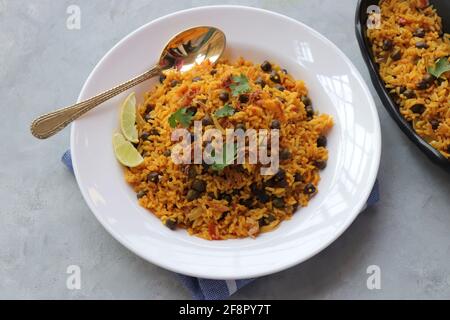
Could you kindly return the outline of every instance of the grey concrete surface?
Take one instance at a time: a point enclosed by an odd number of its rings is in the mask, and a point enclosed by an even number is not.
[[[354,36],[353,22],[356,0],[278,0],[231,1],[145,0],[0,0],[0,93],[1,101],[0,146],[0,298],[26,299],[169,299],[190,298],[189,294],[171,273],[141,260],[119,244],[101,227],[84,202],[73,177],[60,162],[60,156],[69,146],[68,130],[48,141],[36,141],[28,132],[30,121],[37,115],[74,102],[86,78],[99,59],[120,39],[139,26],[153,19],[178,10],[202,5],[232,3],[260,7],[282,13],[306,23],[325,35],[340,47],[358,67],[375,95]],[[320,254],[306,262],[289,270],[260,279],[239,292],[233,298],[242,299],[274,298],[301,299],[333,299],[450,298],[450,190],[449,175],[431,164],[401,132],[387,114],[376,96],[383,134],[383,152],[380,172],[381,202],[361,215],[341,238]],[[78,292],[66,289],[66,268],[70,265],[80,265],[82,272],[82,288]],[[66,8],[73,3],[79,5],[82,13],[81,30],[71,31],[66,28]],[[381,267],[381,290],[368,290],[366,269],[370,264]]]

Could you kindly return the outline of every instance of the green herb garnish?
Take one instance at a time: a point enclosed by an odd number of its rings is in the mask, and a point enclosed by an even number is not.
[[[217,118],[221,118],[228,117],[234,115],[236,111],[235,110],[230,104],[226,104],[225,106],[217,110],[214,114],[215,117]]]
[[[181,124],[182,126],[186,128],[190,126],[192,120],[193,114],[193,112],[189,112],[187,108],[184,108],[180,109],[174,113],[169,117],[168,121],[171,127],[174,128],[177,126],[177,123]]]
[[[222,147],[222,157],[221,161],[216,161],[211,165],[211,169],[215,170],[216,171],[221,171],[225,169],[228,166],[233,164],[237,157],[237,145],[233,143],[233,153],[231,154],[227,154],[227,145],[225,142]],[[215,153],[213,151],[212,155],[214,156]]]
[[[448,58],[444,57],[442,58],[441,58],[436,62],[434,66],[431,66],[427,68],[427,71],[435,77],[438,78],[440,78],[442,74],[448,71],[450,71],[450,63],[448,62]]]
[[[232,91],[232,95],[234,96],[238,96],[241,94],[247,93],[252,90],[251,89],[248,79],[245,75],[241,74],[240,76],[234,76],[232,77],[233,83],[229,86]]]

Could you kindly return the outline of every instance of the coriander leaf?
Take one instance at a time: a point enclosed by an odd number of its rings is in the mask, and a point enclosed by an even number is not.
[[[174,129],[177,125],[177,123],[181,124],[182,126],[186,128],[190,126],[192,120],[193,114],[192,112],[188,112],[188,108],[182,108],[177,111],[170,116],[168,120],[169,124]]]
[[[228,166],[233,164],[237,157],[237,145],[233,143],[233,153],[231,154],[227,154],[227,145],[225,142],[222,147],[222,159],[218,159],[221,161],[218,161],[214,162],[211,166],[212,169],[216,171],[221,171],[227,167]]]
[[[226,166],[227,168],[227,165],[225,164],[217,164],[215,163],[211,165],[211,169],[215,171],[221,171],[225,169]]]
[[[170,127],[175,128],[177,124],[176,116],[175,114],[177,113],[175,113],[171,115],[168,120]]]
[[[214,115],[217,118],[221,118],[228,117],[234,115],[236,111],[235,110],[230,104],[226,104],[225,106],[215,112]]]
[[[248,79],[245,75],[241,74],[240,76],[234,76],[232,77],[233,83],[229,86],[232,91],[232,95],[235,96],[239,96],[239,95],[244,93],[248,93],[251,89]]]
[[[450,63],[448,62],[448,58],[444,57],[442,57],[436,62],[434,66],[431,66],[427,68],[427,71],[435,77],[437,78],[441,77],[442,74],[448,71],[450,71]]]

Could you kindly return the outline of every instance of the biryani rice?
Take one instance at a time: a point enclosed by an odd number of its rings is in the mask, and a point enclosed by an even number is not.
[[[450,41],[449,34],[443,33],[441,19],[435,9],[424,0],[381,0],[380,4],[381,14],[381,28],[368,29],[367,35],[372,45],[372,50],[379,67],[380,74],[391,94],[398,105],[401,113],[419,135],[432,146],[443,154],[446,158],[450,160],[450,91],[449,86],[450,72],[445,72],[438,80],[428,75],[427,68],[434,66],[438,59],[450,59]]]
[[[166,226],[184,228],[192,235],[211,240],[251,237],[272,230],[281,222],[290,218],[299,207],[307,206],[310,199],[316,193],[320,178],[319,169],[328,160],[328,152],[325,146],[317,142],[333,127],[333,120],[328,114],[312,114],[302,99],[308,96],[308,91],[303,81],[298,81],[274,64],[271,69],[280,77],[280,84],[272,82],[270,72],[264,72],[261,67],[241,58],[233,64],[223,61],[214,66],[206,62],[184,73],[169,70],[161,83],[145,94],[145,101],[138,108],[138,128],[141,138],[137,148],[145,160],[139,167],[126,169],[125,178],[139,195],[139,203],[157,216]],[[258,164],[231,165],[220,171],[215,171],[204,165],[176,165],[170,158],[170,150],[176,142],[171,141],[172,128],[168,122],[169,117],[181,108],[191,106],[197,109],[193,120],[200,121],[225,105],[219,96],[225,90],[229,90],[230,77],[243,74],[248,79],[251,89],[248,103],[242,103],[230,94],[230,102],[237,111],[234,115],[217,120],[222,128],[233,128],[239,124],[252,129],[269,129],[276,118],[280,123],[280,148],[287,148],[290,152],[289,160],[281,161],[278,176],[262,176]],[[193,184],[193,175],[205,183],[207,189],[196,199],[189,201],[186,196]],[[258,201],[262,193],[270,199],[265,202]],[[273,183],[279,177],[284,185]],[[203,128],[213,128],[213,123]],[[153,172],[153,179],[148,178]]]

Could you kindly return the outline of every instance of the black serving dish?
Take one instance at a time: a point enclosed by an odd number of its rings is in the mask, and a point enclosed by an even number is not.
[[[417,134],[409,123],[402,116],[397,105],[389,94],[379,73],[379,69],[373,56],[370,44],[366,36],[367,24],[367,11],[370,5],[378,5],[379,0],[358,0],[356,12],[356,22],[355,26],[357,39],[364,59],[370,74],[372,82],[384,106],[400,128],[419,149],[427,155],[433,162],[450,172],[450,160],[446,159],[440,152],[435,149]],[[442,18],[444,32],[450,33],[450,0],[433,0],[429,2],[436,8],[438,13]]]

